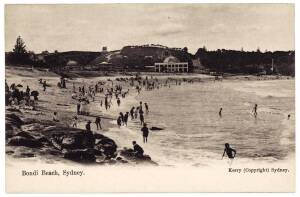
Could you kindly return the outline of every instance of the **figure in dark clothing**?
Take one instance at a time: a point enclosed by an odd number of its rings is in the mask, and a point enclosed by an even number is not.
[[[146,114],[150,113],[149,112],[149,107],[147,103],[144,103],[146,111]]]
[[[80,109],[81,105],[79,101],[77,104],[77,112],[78,116],[80,113]]]
[[[290,119],[291,115],[289,113],[288,116],[288,121]]]
[[[144,122],[144,117],[143,112],[144,114],[143,110],[140,109],[139,111],[140,123],[142,126]]]
[[[43,91],[46,91],[46,87],[47,85],[45,80],[43,83]]]
[[[117,97],[117,105],[120,106],[120,102],[121,102],[119,97],[118,99]]]
[[[90,126],[91,122],[90,120],[89,120],[86,125],[86,131],[91,131],[91,124]]]
[[[134,119],[134,115],[135,107],[132,107],[130,111],[131,119],[132,121]]]
[[[142,126],[141,130],[143,134],[143,142],[146,143],[147,143],[147,139],[149,132],[149,130],[146,123],[144,123],[143,128]]]
[[[96,127],[97,125],[97,131],[99,128],[102,129],[101,124],[101,118],[98,116],[97,116],[95,121]]]
[[[258,105],[256,103],[252,111],[254,115],[255,119],[257,116],[257,109]]]
[[[129,112],[126,112],[124,116],[124,123],[127,127],[128,118],[129,116]]]
[[[225,147],[222,158],[222,160],[225,154],[226,153],[229,159],[234,159],[236,155],[236,150],[231,148],[229,144],[230,143],[225,143]]]
[[[220,108],[219,113],[219,117],[222,117],[222,108]]]
[[[120,115],[117,119],[117,123],[120,129],[122,123],[122,119]]]
[[[136,141],[133,141],[132,144],[133,144],[133,148],[134,152],[133,152],[135,156],[139,158],[143,157],[144,149],[143,151],[142,147],[137,144]]]
[[[106,95],[105,100],[105,108],[107,111],[108,107],[108,99]]]
[[[123,126],[124,124],[124,116],[122,112],[119,113],[119,114],[121,118],[122,124]]]
[[[26,91],[26,95],[29,96],[30,96],[30,89],[28,85],[27,86]]]

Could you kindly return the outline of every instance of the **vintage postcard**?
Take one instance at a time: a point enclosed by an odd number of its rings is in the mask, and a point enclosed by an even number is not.
[[[5,143],[6,193],[86,193],[109,192],[295,192],[295,17],[294,4],[48,4],[5,4]]]

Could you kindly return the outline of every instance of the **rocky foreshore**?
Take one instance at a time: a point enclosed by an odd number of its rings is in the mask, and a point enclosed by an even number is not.
[[[128,165],[143,164],[157,165],[147,154],[142,157],[136,157],[131,148],[119,148],[114,140],[98,133],[89,133],[84,130],[70,127],[62,123],[58,123],[53,121],[32,119],[33,118],[25,118],[21,111],[7,108],[6,111],[6,153],[12,157],[23,158],[31,157],[52,158],[55,160],[65,159],[80,163],[99,164],[126,164]]]

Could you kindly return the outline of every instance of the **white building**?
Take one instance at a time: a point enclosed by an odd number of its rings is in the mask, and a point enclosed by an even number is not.
[[[176,57],[172,56],[168,56],[163,62],[164,63],[155,63],[154,68],[155,68],[155,72],[188,72],[188,62],[180,62]]]

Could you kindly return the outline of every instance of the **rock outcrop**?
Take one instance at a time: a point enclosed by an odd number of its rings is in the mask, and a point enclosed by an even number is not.
[[[87,132],[87,131],[80,129],[67,127],[67,126],[56,122],[21,118],[23,113],[18,112],[6,113],[6,134],[7,154],[17,157],[34,157],[38,155],[42,157],[47,157],[51,156],[57,158],[63,158],[77,162],[90,163],[106,164],[110,165],[115,164],[125,164],[129,163],[134,164],[146,163],[151,164],[157,164],[151,160],[150,156],[145,155],[138,158],[134,156],[131,149],[124,149],[118,151],[118,147],[114,140],[98,133]]]

